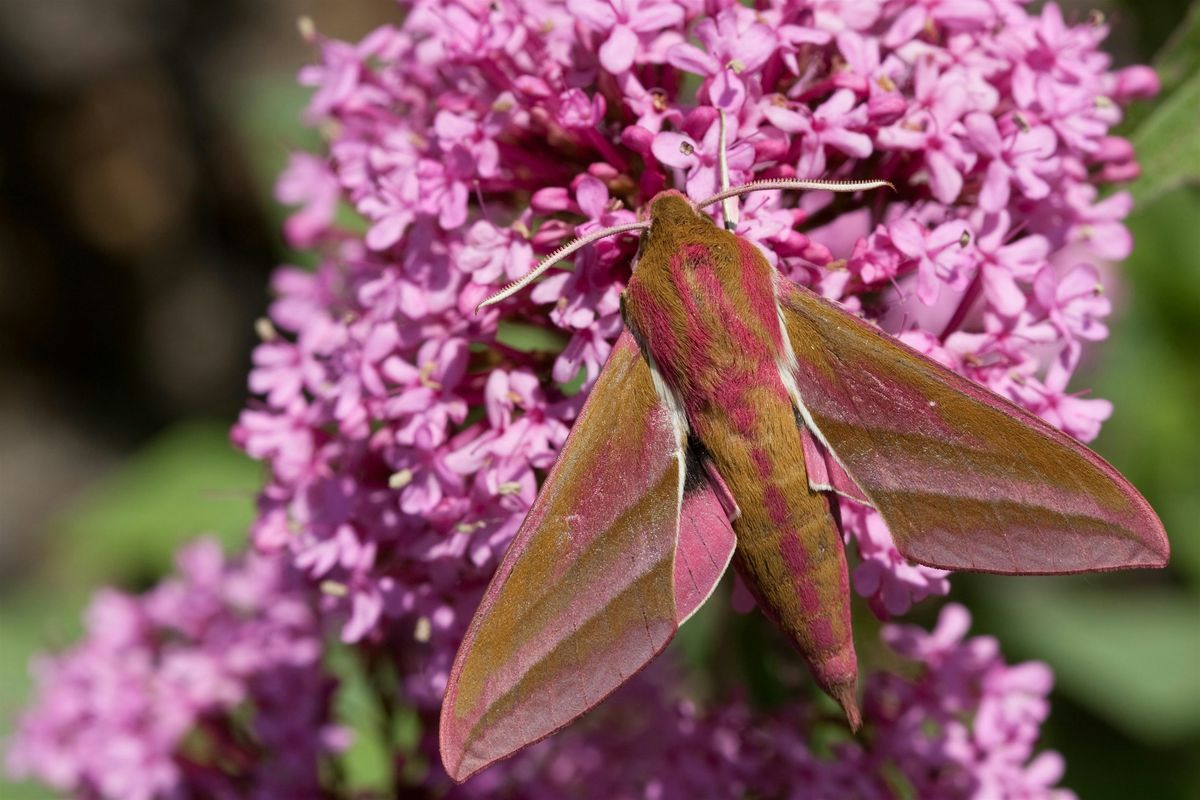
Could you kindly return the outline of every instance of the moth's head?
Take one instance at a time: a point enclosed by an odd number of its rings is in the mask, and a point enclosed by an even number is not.
[[[729,188],[725,151],[725,114],[720,112],[719,167],[722,191],[698,204],[679,191],[670,189],[659,192],[640,210],[637,222],[628,223],[593,232],[582,238],[561,247],[523,276],[481,302],[476,309],[499,302],[521,290],[554,264],[583,247],[599,239],[624,233],[643,232],[655,227],[690,224],[702,219],[714,221],[701,210],[720,201],[726,229],[732,231],[737,228],[737,210],[736,197],[753,191],[786,189],[801,190],[812,189],[851,192],[892,185],[884,181],[834,181],[783,179],[771,179],[756,181],[734,188]]]
[[[674,189],[668,189],[659,192],[639,211],[639,220],[679,222],[694,220],[701,215],[695,204],[682,193]]]

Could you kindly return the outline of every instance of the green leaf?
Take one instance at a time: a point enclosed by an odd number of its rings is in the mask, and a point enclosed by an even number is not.
[[[255,73],[233,87],[232,106],[243,152],[248,154],[256,185],[265,207],[273,213],[281,216],[286,212],[273,198],[273,187],[291,152],[320,152],[323,143],[317,131],[302,122],[303,111],[312,94],[312,89],[298,85],[292,73]]]
[[[499,322],[496,337],[498,342],[521,352],[542,352],[557,353],[562,351],[568,342],[567,337],[560,333],[538,325],[508,321]]]
[[[1058,690],[1142,741],[1170,744],[1200,733],[1200,630],[1195,599],[1183,592],[1166,589],[1099,588],[1100,581],[1114,587],[1119,583],[1088,576],[1074,579],[980,578],[986,585],[1002,579],[1007,585],[988,592],[987,613],[1004,632],[1006,650],[1046,661],[1056,672]]]
[[[1142,175],[1130,188],[1136,202],[1148,203],[1175,189],[1188,185],[1200,185],[1200,112],[1200,71],[1195,71],[1183,84],[1155,109],[1137,129],[1132,138],[1142,169]]]
[[[1123,268],[1130,286],[1126,299],[1120,303],[1111,338],[1099,347],[1099,355],[1088,374],[1079,376],[1076,386],[1093,388],[1097,396],[1111,399],[1116,410],[1093,446],[1138,487],[1160,514],[1172,545],[1171,570],[1189,577],[1194,591],[1200,590],[1200,495],[1195,491],[1195,475],[1200,474],[1200,439],[1196,435],[1196,410],[1200,405],[1200,373],[1195,370],[1195,343],[1200,337],[1200,227],[1200,191],[1177,191],[1148,207],[1135,209],[1128,222],[1137,245]]]
[[[44,800],[48,797],[45,786],[31,782],[9,783],[0,779],[0,786],[3,790],[5,800]]]
[[[1178,24],[1168,41],[1155,58],[1155,67],[1162,83],[1162,93],[1164,97],[1170,95],[1190,76],[1194,76],[1200,69],[1200,2],[1194,2],[1190,7],[1185,19]]]
[[[1162,83],[1157,105],[1148,110],[1143,106],[1133,106],[1127,116],[1127,129],[1133,128],[1132,140],[1142,167],[1142,176],[1130,187],[1137,203],[1147,203],[1180,186],[1200,184],[1200,94],[1200,2],[1193,2],[1189,11],[1155,59],[1155,69]]]
[[[394,774],[392,755],[392,744],[387,733],[385,719],[373,687],[355,655],[346,646],[334,644],[330,648],[327,658],[327,665],[338,678],[338,687],[334,702],[334,719],[351,730],[352,740],[349,748],[339,756],[347,788],[359,792],[378,792],[386,795],[393,792]]]
[[[91,587],[110,581],[132,589],[144,588],[169,570],[177,546],[200,535],[215,535],[230,551],[243,547],[254,511],[254,499],[261,482],[261,468],[231,445],[225,423],[189,422],[169,429],[124,463],[116,472],[101,477],[68,507],[51,528],[53,544],[48,578],[55,584]]]

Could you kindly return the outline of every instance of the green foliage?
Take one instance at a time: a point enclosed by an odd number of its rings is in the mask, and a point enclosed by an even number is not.
[[[1184,15],[1184,19],[1175,26],[1167,42],[1156,56],[1154,66],[1161,79],[1164,98],[1176,91],[1184,82],[1195,77],[1200,68],[1200,4],[1194,2]]]
[[[1194,596],[1165,587],[1145,587],[1125,577],[1108,579],[1082,578],[1051,580],[1006,577],[986,579],[987,614],[998,631],[1003,631],[1005,649],[1046,661],[1055,669],[1057,688],[1132,737],[1156,745],[1171,744],[1200,736],[1200,628],[1197,624],[1197,606]]]
[[[1162,103],[1136,131],[1133,140],[1142,169],[1142,175],[1131,188],[1136,201],[1150,202],[1179,187],[1200,184],[1200,106],[1200,71],[1197,71]]]
[[[253,516],[253,501],[262,478],[258,466],[231,446],[225,423],[188,422],[166,431],[125,462],[117,473],[100,477],[84,494],[69,504],[50,527],[53,541],[49,571],[54,581],[88,588],[109,581],[133,590],[149,586],[170,568],[175,550],[183,543],[201,534],[216,535],[231,552],[244,546],[247,528]]]
[[[525,323],[509,321],[501,321],[496,334],[496,338],[499,343],[522,352],[544,352],[557,354],[567,345],[567,337],[546,328]]]
[[[32,684],[28,672],[29,656],[47,645],[46,638],[52,635],[54,642],[64,646],[74,639],[76,621],[85,592],[77,592],[58,599],[44,589],[27,587],[17,590],[9,589],[0,594],[0,604],[3,608],[3,617],[0,621],[0,743],[8,740],[14,717],[28,701]],[[0,771],[0,794],[7,800],[43,800],[48,796],[44,786],[30,782],[12,784],[5,781],[4,774]]]
[[[1196,432],[1196,411],[1200,406],[1200,372],[1197,368],[1196,349],[1200,334],[1200,248],[1200,191],[1178,191],[1138,209],[1129,221],[1137,244],[1123,271],[1129,283],[1129,297],[1118,305],[1119,315],[1111,342],[1103,345],[1102,371],[1080,383],[1094,386],[1098,394],[1114,401],[1115,415],[1104,427],[1096,448],[1111,459],[1142,490],[1160,514],[1172,541],[1172,568],[1187,575],[1194,590],[1200,590],[1200,497],[1196,492],[1196,475],[1200,473],[1200,444]]]
[[[1200,185],[1200,3],[1195,3],[1154,63],[1164,86],[1158,102],[1149,112],[1136,109],[1129,123],[1135,127],[1132,138],[1142,169],[1142,175],[1130,189],[1139,204],[1149,203],[1180,187]]]
[[[345,646],[333,646],[328,656],[327,663],[331,671],[339,677],[339,684],[334,702],[335,718],[352,732],[353,737],[350,747],[339,760],[344,772],[345,785],[359,791],[387,794],[393,791],[394,777],[392,755],[393,738],[387,718],[360,660]]]

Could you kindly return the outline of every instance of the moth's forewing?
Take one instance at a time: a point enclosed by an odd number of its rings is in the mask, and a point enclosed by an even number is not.
[[[453,665],[442,709],[440,743],[443,763],[450,777],[460,782],[489,764],[556,731],[601,701],[664,648],[682,621],[707,597],[727,565],[734,547],[734,536],[717,497],[702,474],[685,483],[687,469],[682,432],[655,392],[650,370],[629,333],[622,333],[538,497],[505,556],[471,624]]]
[[[808,422],[886,521],[899,550],[909,559],[940,568],[1018,574],[1053,574],[1165,565],[1170,554],[1164,530],[1153,510],[1133,486],[1098,455],[1035,416],[913,350],[806,289],[787,283],[780,291],[785,324],[796,358],[794,373]]]

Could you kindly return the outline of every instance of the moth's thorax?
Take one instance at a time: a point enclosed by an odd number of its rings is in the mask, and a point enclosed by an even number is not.
[[[758,381],[772,376],[784,348],[775,288],[775,272],[755,246],[748,241],[717,227],[710,218],[696,211],[689,201],[677,192],[664,192],[655,197],[650,206],[651,227],[643,235],[633,276],[622,298],[625,320],[670,387],[680,395],[689,411],[731,382]]]

